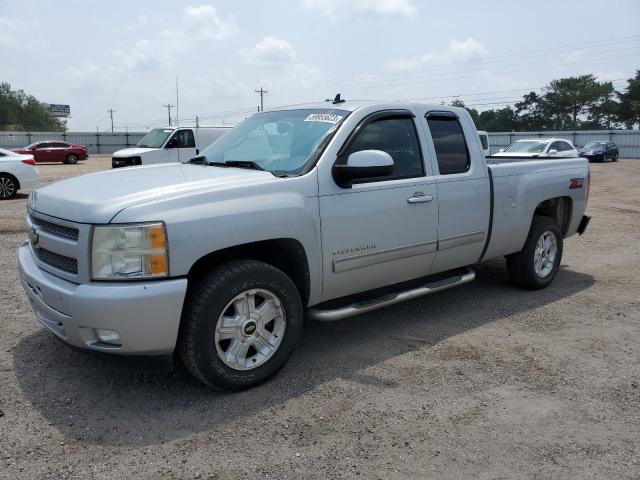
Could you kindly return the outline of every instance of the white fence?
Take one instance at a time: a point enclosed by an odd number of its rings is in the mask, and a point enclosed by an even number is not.
[[[63,141],[85,145],[91,154],[110,154],[117,150],[135,145],[145,134],[145,132],[118,132],[114,133],[78,132],[0,132],[0,148],[16,148],[25,146],[36,141],[51,140]],[[515,140],[531,138],[547,138],[551,137],[564,138],[571,141],[577,146],[583,146],[589,142],[598,140],[615,142],[619,149],[621,158],[640,158],[640,130],[594,130],[590,131],[551,131],[529,132],[488,132],[491,146],[491,153],[496,153],[500,148],[505,148]]]
[[[489,132],[489,139],[492,153],[498,152],[500,148],[505,148],[513,142],[520,139],[543,138],[561,138],[569,140],[579,148],[592,141],[612,141],[617,145],[619,152],[621,158],[635,158],[640,159],[640,130],[591,130],[589,131],[550,131],[528,132]]]
[[[0,132],[0,147],[9,149],[23,147],[35,142],[48,140],[57,141],[63,141],[86,146],[90,154],[110,154],[121,149],[133,146],[147,133],[143,132],[118,132],[114,133],[94,132]]]

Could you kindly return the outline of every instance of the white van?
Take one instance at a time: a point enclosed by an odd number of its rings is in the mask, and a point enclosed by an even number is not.
[[[137,143],[136,147],[123,149],[115,152],[112,157],[112,167],[115,168],[127,166],[166,163],[184,162],[196,156],[214,141],[232,129],[234,127],[228,126],[202,127],[170,127],[156,128],[150,131]]]
[[[485,156],[489,156],[491,154],[490,149],[489,136],[487,132],[485,131],[479,131],[477,132],[480,138],[482,146],[483,151]]]

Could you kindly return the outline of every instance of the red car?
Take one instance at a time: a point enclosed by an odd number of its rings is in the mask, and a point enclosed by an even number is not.
[[[65,142],[55,141],[40,141],[32,144],[20,149],[12,149],[16,153],[33,155],[36,163],[59,162],[70,164],[75,164],[80,160],[85,160],[88,156],[86,147],[81,145],[71,144]]]

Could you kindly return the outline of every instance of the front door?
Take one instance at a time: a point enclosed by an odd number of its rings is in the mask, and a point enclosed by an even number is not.
[[[364,120],[357,135],[340,158],[361,150],[381,150],[390,154],[394,161],[394,172],[391,176],[354,183],[352,187],[342,189],[334,185],[320,186],[320,207],[324,281],[323,300],[340,297],[359,291],[372,289],[427,275],[430,271],[437,244],[438,205],[435,178],[427,174],[422,154],[421,144],[412,115],[406,111],[394,111],[388,114],[376,115],[374,120]]]
[[[169,162],[179,162],[183,163],[196,156],[196,145],[193,130],[191,129],[181,129],[174,133],[172,139],[170,139],[167,145],[174,145],[170,148],[168,148],[170,158]]]

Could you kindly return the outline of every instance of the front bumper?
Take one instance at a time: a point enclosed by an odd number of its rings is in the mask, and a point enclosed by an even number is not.
[[[28,242],[24,242],[19,249],[19,276],[37,320],[46,328],[62,340],[77,347],[118,354],[135,355],[163,355],[172,353],[176,343],[187,282],[186,278],[143,282],[94,282],[78,285],[50,274],[38,268],[32,256]],[[117,332],[119,345],[102,342],[100,336],[106,331]]]
[[[112,168],[117,168],[129,166],[138,166],[142,164],[140,157],[112,157]]]

